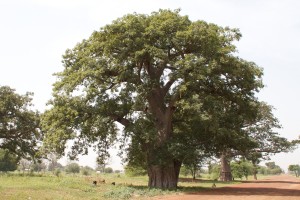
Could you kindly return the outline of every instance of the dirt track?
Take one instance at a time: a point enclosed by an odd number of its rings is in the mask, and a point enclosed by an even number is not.
[[[300,179],[292,176],[284,175],[274,176],[263,180],[253,181],[249,181],[244,183],[232,185],[227,187],[211,189],[197,193],[189,194],[183,194],[153,198],[156,200],[300,200]]]

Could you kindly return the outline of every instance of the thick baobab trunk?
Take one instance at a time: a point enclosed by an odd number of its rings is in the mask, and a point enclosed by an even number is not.
[[[170,138],[169,135],[166,136],[165,132],[161,131],[159,134],[159,138],[157,143],[153,144],[151,149],[146,150],[147,154],[148,174],[149,177],[148,186],[152,188],[171,189],[176,189],[178,181],[179,174],[182,162],[181,162],[173,158],[172,152],[169,152],[168,146],[166,144],[168,139]]]
[[[226,156],[226,153],[223,153],[221,156],[221,167],[220,180],[223,181],[230,181],[234,180],[232,178],[232,176],[230,164]]]
[[[181,162],[178,162],[174,161],[176,162],[172,162],[168,165],[163,166],[155,165],[149,166],[148,171],[149,180],[148,182],[148,186],[152,188],[171,189],[176,189],[177,187],[178,180],[180,168],[181,166]]]
[[[148,184],[148,186],[152,188],[171,189],[176,189],[177,187],[178,179],[181,166],[182,162],[175,160],[172,154],[169,150],[166,144],[166,142],[169,138],[170,137],[163,134],[158,135],[160,136],[157,143],[153,145],[153,149],[152,150],[148,150],[147,156],[148,172],[149,179]]]
[[[155,119],[155,126],[157,130],[157,140],[151,145],[153,149],[146,150],[147,154],[148,174],[149,178],[148,185],[150,187],[166,189],[176,189],[178,181],[179,173],[181,165],[181,162],[175,160],[172,154],[168,149],[167,144],[172,138],[173,133],[172,126],[172,120],[175,107],[174,106],[174,102],[170,102],[168,106],[161,103],[164,102],[165,89],[169,88],[162,88],[158,87],[154,88],[148,98],[149,107],[149,111]]]

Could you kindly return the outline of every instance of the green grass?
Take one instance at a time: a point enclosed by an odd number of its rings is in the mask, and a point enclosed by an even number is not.
[[[76,200],[83,199],[88,200],[121,199],[146,199],[150,197],[161,195],[180,193],[200,191],[206,188],[211,188],[212,183],[216,181],[202,180],[191,181],[191,179],[183,178],[178,184],[178,190],[174,191],[155,189],[149,189],[147,186],[147,181],[148,177],[144,176],[138,177],[128,177],[123,174],[105,174],[88,176],[76,175],[70,175],[62,174],[59,178],[51,174],[37,174],[33,175],[25,174],[12,173],[8,174],[0,174],[0,199],[11,200],[17,200],[21,199],[26,200]],[[92,180],[101,180],[105,179],[106,184],[99,184],[93,187]],[[218,188],[231,184],[238,182],[230,182],[228,183],[216,182]],[[112,181],[116,183],[116,185],[111,185]]]

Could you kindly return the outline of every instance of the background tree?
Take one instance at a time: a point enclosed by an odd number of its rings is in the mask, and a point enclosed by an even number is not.
[[[221,168],[221,166],[219,164],[215,163],[210,163],[208,166],[208,172],[210,176],[210,179],[214,180],[218,180],[220,176]]]
[[[28,158],[36,158],[39,145],[42,135],[39,126],[39,113],[31,110],[32,102],[32,93],[27,93],[24,95],[20,95],[15,92],[15,90],[7,86],[0,86],[0,91],[0,149],[6,149],[15,154],[21,157]]]
[[[98,157],[97,157],[96,161],[97,167],[96,165],[96,170],[101,172],[104,173],[106,167],[109,163],[110,157],[108,150],[109,147],[107,146],[105,149],[104,147],[102,153],[99,153]]]
[[[201,21],[191,22],[187,16],[180,16],[179,11],[161,10],[150,15],[136,14],[130,14],[116,20],[92,34],[90,38],[81,42],[71,50],[67,50],[63,58],[64,71],[56,74],[58,78],[54,88],[53,99],[49,102],[53,107],[43,115],[43,127],[46,132],[45,147],[63,154],[67,140],[75,140],[70,156],[75,157],[78,153],[85,154],[92,143],[98,151],[100,156],[117,138],[117,122],[123,126],[122,138],[129,139],[127,151],[129,161],[134,160],[141,165],[147,168],[149,178],[148,187],[169,188],[176,188],[180,169],[187,148],[200,149],[203,132],[198,132],[194,129],[186,133],[181,127],[199,128],[191,125],[198,120],[190,114],[199,112],[199,121],[204,121],[208,116],[200,112],[202,103],[207,96],[220,97],[241,106],[244,102],[254,98],[254,94],[262,87],[261,81],[262,71],[253,62],[249,62],[234,56],[235,48],[233,42],[240,39],[241,35],[237,29],[224,28]],[[205,130],[205,126],[199,130]],[[189,114],[187,110],[193,111]],[[194,138],[196,142],[192,144]]]
[[[17,169],[19,159],[18,158],[15,154],[10,153],[8,150],[4,149],[0,149],[0,171],[4,172],[13,171]]]
[[[183,165],[180,169],[180,175],[183,176],[187,177],[187,176],[191,174],[190,170],[187,169],[185,165]]]
[[[266,165],[268,170],[268,174],[280,174],[284,171],[279,167],[281,166],[276,165],[275,162],[268,162],[264,164]]]
[[[289,165],[288,170],[295,173],[295,176],[298,177],[300,172],[300,167],[297,163],[297,165]]]
[[[260,160],[265,160],[269,159],[269,155],[273,155],[277,153],[293,151],[296,147],[297,143],[297,140],[289,141],[285,138],[280,136],[278,132],[277,132],[281,127],[277,118],[273,116],[272,110],[273,112],[273,107],[269,105],[264,102],[259,102],[258,107],[258,113],[256,117],[256,123],[250,124],[246,127],[246,131],[250,139],[257,144],[253,146],[244,150],[242,155],[246,157],[250,161],[252,162],[254,171],[253,170],[254,179],[257,180],[257,165],[262,161]],[[277,169],[278,173],[280,171]]]
[[[215,116],[220,116],[218,120],[221,125],[218,131],[222,134],[214,134],[216,135],[214,144],[219,151],[223,150],[220,157],[221,161],[221,180],[225,181],[229,181],[232,179],[230,173],[231,169],[229,163],[231,157],[242,155],[252,162],[253,166],[253,170],[254,178],[256,179],[257,170],[256,169],[261,159],[268,159],[268,155],[283,152],[287,152],[293,150],[295,146],[295,142],[289,142],[286,138],[280,137],[277,131],[281,127],[277,119],[273,116],[272,107],[263,102],[255,101],[249,101],[249,106],[247,107],[243,106],[244,112],[239,115],[240,109],[232,109],[232,107],[221,109],[225,112],[216,112]]]
[[[55,169],[61,169],[64,167],[58,162],[57,157],[57,155],[53,153],[51,153],[47,155],[48,164],[47,167],[48,171],[55,171]]]
[[[19,162],[19,170],[22,170],[24,174],[25,171],[28,171],[29,173],[32,163],[32,161],[22,158]]]
[[[47,167],[47,165],[41,160],[39,161],[38,161],[32,164],[31,166],[31,170],[35,172],[39,172],[46,171]]]
[[[187,153],[188,156],[183,160],[183,167],[184,165],[187,171],[188,169],[191,175],[192,175],[194,181],[196,179],[196,175],[199,174],[200,174],[201,167],[202,167],[209,157],[210,156],[202,152],[196,151],[193,153]]]
[[[196,119],[198,126],[197,130],[202,132],[202,138],[201,140],[205,150],[214,156],[220,158],[221,166],[220,180],[225,181],[231,181],[232,179],[230,164],[231,159],[236,156],[240,155],[247,149],[257,147],[256,143],[251,139],[245,129],[246,124],[252,124],[256,123],[256,116],[259,108],[256,105],[258,102],[256,98],[249,98],[239,101],[233,96],[229,98],[207,95],[205,99],[202,103],[201,115],[206,114],[206,118],[203,123],[201,118]],[[204,126],[204,130],[200,129]]]

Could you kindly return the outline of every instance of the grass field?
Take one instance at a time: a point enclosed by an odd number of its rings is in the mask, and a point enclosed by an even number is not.
[[[181,178],[178,185],[179,186],[177,190],[173,191],[154,189],[147,189],[147,176],[137,177],[128,177],[123,174],[95,174],[90,176],[76,175],[71,175],[63,174],[58,177],[51,174],[28,174],[10,173],[8,174],[0,174],[0,199],[3,200],[75,200],[83,199],[88,200],[116,199],[146,199],[149,197],[174,193],[193,192],[202,190],[206,188],[211,188],[213,181],[207,180],[197,180],[193,182],[191,179],[185,178]],[[98,184],[95,187],[92,183],[93,179],[99,181],[105,179],[105,183]],[[227,183],[217,182],[217,187],[221,187],[237,182],[229,182]],[[111,185],[112,181],[116,183],[116,185]]]

